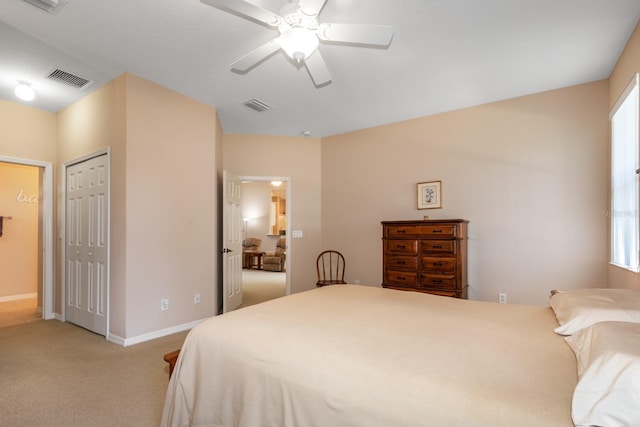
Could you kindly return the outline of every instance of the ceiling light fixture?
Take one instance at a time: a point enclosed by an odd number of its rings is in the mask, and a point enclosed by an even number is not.
[[[52,14],[57,14],[62,7],[66,4],[68,0],[25,0],[25,1],[46,11]]]
[[[281,186],[282,182],[283,181],[271,181],[271,185],[277,187]]]
[[[300,27],[296,27],[284,30],[279,38],[280,46],[288,56],[300,63],[309,57],[319,46],[319,40],[315,31]]]
[[[29,83],[25,82],[19,81],[17,85],[14,90],[16,96],[20,99],[24,101],[32,101],[35,97],[35,93],[33,89]]]

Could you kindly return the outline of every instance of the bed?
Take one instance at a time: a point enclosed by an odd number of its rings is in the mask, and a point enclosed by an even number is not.
[[[194,328],[185,341],[168,387],[162,422],[163,426],[283,426],[325,427],[352,426],[383,427],[420,426],[573,426],[571,409],[574,390],[578,381],[576,356],[563,336],[553,331],[560,326],[552,308],[470,301],[419,293],[353,285],[325,287],[288,296],[212,318]]]

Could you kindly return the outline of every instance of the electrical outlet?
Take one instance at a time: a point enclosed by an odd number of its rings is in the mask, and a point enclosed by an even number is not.
[[[354,282],[355,285],[359,285],[360,284],[360,280],[358,279],[357,278]]]
[[[161,300],[161,311],[167,311],[169,308],[169,299],[164,298],[164,299]]]
[[[199,293],[195,293],[194,296],[194,304],[200,304],[201,300],[201,294]]]
[[[507,302],[507,294],[505,293],[499,293],[499,295],[498,302],[502,304],[506,304]]]

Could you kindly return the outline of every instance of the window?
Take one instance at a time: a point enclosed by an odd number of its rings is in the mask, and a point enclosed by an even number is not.
[[[611,124],[611,239],[611,263],[638,272],[639,230],[638,212],[639,204],[639,189],[637,172],[639,159],[639,134],[638,130],[639,112],[639,106],[638,73],[634,78],[614,107],[610,116]]]

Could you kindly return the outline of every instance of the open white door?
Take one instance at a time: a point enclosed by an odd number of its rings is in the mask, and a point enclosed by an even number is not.
[[[224,189],[223,196],[223,295],[223,313],[234,310],[242,304],[242,234],[241,201],[241,181],[235,176],[225,171],[223,173],[223,185]]]

